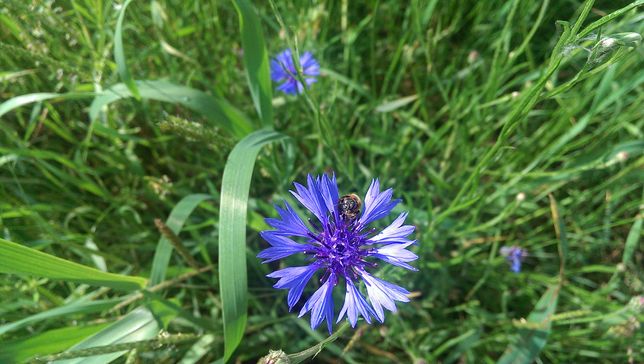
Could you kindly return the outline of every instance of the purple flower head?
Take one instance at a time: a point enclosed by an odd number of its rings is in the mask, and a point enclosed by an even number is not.
[[[286,49],[278,54],[275,58],[271,60],[271,79],[275,82],[280,84],[276,89],[288,94],[293,95],[303,93],[304,87],[297,77],[297,70],[293,60],[291,49]],[[305,52],[299,59],[300,66],[302,67],[302,77],[308,87],[317,80],[316,76],[320,75],[320,67],[318,63],[314,58],[311,52]]]
[[[306,187],[294,182],[295,191],[291,191],[294,197],[315,216],[307,225],[285,201],[284,208],[275,206],[280,218],[269,218],[265,221],[276,230],[264,231],[259,234],[272,246],[259,253],[258,257],[264,259],[263,264],[300,253],[306,255],[309,265],[289,267],[271,273],[267,276],[278,279],[275,288],[289,290],[287,300],[290,310],[298,303],[308,282],[317,272],[321,285],[307,300],[300,311],[299,317],[311,311],[311,326],[314,330],[324,319],[331,333],[335,309],[333,299],[334,286],[344,286],[345,298],[336,323],[346,316],[354,328],[360,315],[369,324],[374,317],[380,322],[384,321],[384,308],[392,312],[396,311],[395,301],[408,302],[408,291],[394,284],[375,277],[367,271],[375,267],[378,260],[411,270],[418,270],[407,263],[417,259],[415,254],[405,249],[416,242],[407,238],[415,230],[414,226],[403,224],[407,214],[403,212],[387,227],[378,232],[375,228],[369,228],[369,224],[388,215],[401,200],[392,200],[393,189],[381,191],[378,179],[373,180],[364,199],[364,208],[360,210],[361,202],[355,194],[340,197],[335,176],[324,175],[315,177],[308,175]],[[360,290],[360,282],[364,282],[368,301]]]
[[[505,256],[507,260],[510,265],[510,268],[513,272],[518,273],[521,271],[521,265],[523,261],[528,255],[528,251],[517,246],[505,246],[500,249],[501,255]]]

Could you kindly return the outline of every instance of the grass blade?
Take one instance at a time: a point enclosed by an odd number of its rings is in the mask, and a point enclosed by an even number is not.
[[[238,14],[242,39],[243,55],[247,78],[253,100],[263,126],[272,126],[273,122],[272,97],[272,89],[268,57],[261,25],[259,18],[250,3],[246,0],[235,0],[234,4]]]
[[[639,239],[641,238],[642,220],[643,221],[641,212],[636,218],[635,222],[632,226],[627,237],[625,244],[622,261],[623,264],[626,265],[630,264],[633,258],[633,256],[639,243]]]
[[[511,344],[497,363],[500,364],[529,364],[534,362],[545,345],[548,337],[551,331],[551,319],[556,309],[560,287],[557,285],[550,287],[541,297],[528,317],[526,327],[521,329],[517,341],[513,344]]]
[[[130,4],[131,0],[127,0],[122,6],[117,22],[114,35],[114,56],[120,78],[125,84],[131,92],[134,97],[139,101],[141,97],[136,84],[130,73],[126,63],[122,40],[123,21],[127,6]]]
[[[106,310],[112,307],[122,300],[120,299],[113,299],[94,301],[90,301],[82,299],[62,306],[56,307],[24,318],[17,321],[5,324],[0,326],[0,336],[8,332],[51,318],[76,314],[84,314]]]
[[[139,307],[108,327],[67,350],[71,351],[115,344],[132,342],[149,339],[155,337],[158,333],[160,328],[152,313],[147,308]],[[108,363],[124,354],[126,352],[118,352],[87,357],[65,360],[54,361],[53,363],[64,364],[97,364]]]
[[[105,272],[76,263],[71,262],[0,238],[0,273],[34,276],[81,283],[92,285],[110,287],[117,290],[130,291],[141,289],[145,286],[146,281],[143,277],[127,276]]]
[[[202,194],[192,194],[185,197],[174,207],[165,223],[175,234],[179,234],[185,222],[195,208],[203,201],[212,198],[210,195]],[[156,249],[150,276],[150,280],[149,285],[152,286],[161,283],[165,278],[167,268],[170,260],[173,247],[166,237],[162,235],[158,242]]]
[[[234,148],[229,155],[224,171],[221,192],[219,227],[219,270],[220,292],[223,309],[224,337],[225,347],[224,361],[228,360],[240,342],[244,332],[247,316],[246,236],[247,205],[252,174],[256,158],[263,145],[282,139],[283,135],[271,130],[259,130],[242,139]]]
[[[53,93],[33,93],[31,94],[21,95],[12,98],[0,104],[0,117],[1,117],[12,110],[25,105],[36,102],[40,102],[52,99],[58,98],[67,100],[71,99],[75,99],[93,96],[93,93],[69,93],[65,94]]]
[[[178,104],[199,113],[211,121],[214,125],[221,126],[236,136],[240,138],[253,130],[252,124],[248,121],[244,115],[225,100],[209,95],[202,91],[161,80],[149,80],[145,81],[136,81],[142,99],[148,99]],[[90,119],[95,121],[103,107],[119,100],[131,97],[132,93],[125,84],[121,83],[111,86],[95,98],[90,107]]]
[[[30,357],[50,354],[62,351],[105,328],[108,324],[98,324],[79,327],[74,326],[51,330],[36,335],[21,339],[5,342],[0,349],[0,362],[5,364],[22,363],[26,362]]]

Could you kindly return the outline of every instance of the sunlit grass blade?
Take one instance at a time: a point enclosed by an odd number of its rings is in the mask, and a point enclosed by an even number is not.
[[[560,286],[563,282],[566,264],[566,260],[568,255],[569,246],[565,224],[562,216],[557,202],[553,195],[549,193],[550,206],[556,237],[559,242],[558,246],[558,250],[560,262],[560,270],[559,272]]]
[[[235,0],[234,2],[239,18],[242,41],[244,63],[249,86],[254,103],[263,125],[270,127],[273,123],[272,96],[272,88],[270,74],[269,62],[260,20],[251,4],[246,0]]]
[[[8,323],[0,326],[0,336],[8,332],[45,320],[57,317],[79,314],[86,314],[106,310],[112,307],[120,301],[120,299],[111,299],[94,301],[90,301],[81,299],[67,304],[63,306],[56,307],[49,310],[37,313],[14,322]]]
[[[640,212],[630,230],[625,243],[623,255],[622,260],[622,264],[626,265],[631,263],[634,254],[637,249],[641,236],[642,224],[643,220],[642,217],[642,213]]]
[[[240,138],[252,131],[253,127],[243,114],[225,100],[209,95],[202,91],[161,80],[148,80],[146,81],[136,81],[140,95],[144,99],[148,99],[178,104],[182,105],[200,114],[210,120],[214,126],[220,126]],[[125,84],[120,83],[112,86],[104,91],[94,99],[90,107],[90,119],[95,120],[103,107],[121,99],[130,98],[132,94]]]
[[[497,363],[500,364],[529,364],[534,362],[545,345],[548,337],[551,331],[551,319],[556,309],[560,288],[559,286],[551,286],[541,297],[528,317],[524,328],[521,328],[515,343],[511,344]]]
[[[32,336],[26,338],[4,342],[0,348],[0,363],[9,364],[26,362],[30,357],[50,354],[62,351],[105,328],[108,324],[98,324],[78,327],[74,326],[51,330]]]
[[[53,99],[69,100],[70,99],[87,98],[93,96],[93,93],[68,93],[64,94],[54,93],[31,93],[33,94],[20,95],[7,100],[0,105],[0,117],[1,117],[12,110],[25,105],[36,102],[40,102]]]
[[[160,328],[152,313],[146,307],[139,307],[116,322],[67,350],[72,351],[114,344],[125,343],[149,339],[155,337],[158,333]],[[102,354],[89,357],[80,358],[56,361],[53,363],[64,364],[97,364],[108,363],[124,354],[126,352],[118,352],[116,353]]]
[[[143,288],[147,281],[143,277],[127,276],[118,274],[108,273],[76,263],[71,262],[0,238],[0,273],[33,276],[82,283],[91,285],[109,287],[124,291],[131,291]]]
[[[214,336],[210,334],[204,335],[194,344],[192,346],[183,357],[179,364],[193,364],[197,363],[206,355],[212,350],[212,345],[215,340]]]
[[[174,207],[166,221],[166,225],[176,234],[180,232],[185,222],[195,208],[204,200],[212,198],[210,195],[202,194],[193,194],[185,197],[178,203]],[[162,235],[157,244],[154,258],[150,275],[150,280],[149,285],[154,285],[158,284],[164,280],[173,249],[171,244],[166,237]]]
[[[223,314],[225,349],[225,360],[228,360],[240,342],[244,332],[247,318],[247,283],[246,260],[246,227],[248,198],[251,179],[256,158],[260,150],[264,145],[281,139],[286,136],[271,130],[259,130],[242,139],[234,148],[228,158],[224,171],[221,192],[219,227],[219,272],[220,292],[223,309]]]
[[[114,34],[114,56],[120,78],[126,85],[136,99],[139,100],[140,96],[137,86],[132,77],[127,66],[123,46],[122,36],[124,15],[127,7],[130,4],[131,0],[127,0],[122,6],[119,15]]]

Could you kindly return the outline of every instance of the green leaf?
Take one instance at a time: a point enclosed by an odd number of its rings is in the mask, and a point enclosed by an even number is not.
[[[205,334],[189,349],[183,357],[179,364],[193,364],[197,363],[206,355],[212,350],[213,342],[215,341],[215,337],[210,334]]]
[[[48,100],[57,98],[64,99],[75,99],[89,97],[95,95],[92,93],[68,93],[64,94],[52,93],[33,93],[31,94],[21,95],[12,98],[0,104],[0,117],[1,117],[10,111],[19,107],[25,105],[36,102],[40,102]]]
[[[631,263],[633,255],[636,250],[638,244],[641,237],[642,221],[643,221],[641,212],[637,217],[635,222],[631,228],[627,237],[624,249],[623,257],[622,261],[625,265]]]
[[[529,364],[534,362],[545,345],[548,337],[551,331],[551,319],[556,309],[560,287],[556,285],[548,288],[539,300],[527,319],[526,328],[520,329],[515,343],[511,344],[497,363],[500,364]]]
[[[394,111],[407,105],[413,102],[418,99],[418,95],[411,95],[394,100],[383,103],[376,107],[374,111],[381,113],[386,113]]]
[[[242,39],[243,55],[247,79],[253,100],[263,126],[272,126],[273,122],[272,97],[272,87],[271,83],[269,63],[262,30],[260,20],[252,6],[247,0],[235,0],[234,4],[238,14]]]
[[[225,353],[224,358],[228,360],[240,342],[244,332],[247,318],[247,283],[246,260],[246,230],[247,208],[251,178],[256,158],[262,146],[275,141],[282,139],[286,136],[271,130],[259,130],[242,139],[234,148],[228,158],[224,171],[221,192],[219,227],[219,270],[220,292],[223,310]]]
[[[99,270],[53,256],[0,238],[0,273],[23,275],[48,278],[58,280],[70,281],[92,285],[109,287],[124,291],[131,291],[140,289],[145,286],[146,281],[143,277],[128,276],[103,272]]]
[[[559,207],[557,202],[553,195],[549,194],[550,205],[552,218],[557,239],[559,240],[558,250],[560,261],[560,271],[559,273],[560,283],[563,282],[565,270],[567,255],[568,257],[568,243],[566,230],[565,223],[561,215]]]
[[[185,197],[176,204],[165,223],[175,234],[179,234],[185,222],[193,211],[202,201],[213,198],[209,195],[203,194],[192,194]],[[166,237],[162,235],[157,244],[155,254],[152,265],[149,285],[152,286],[160,283],[164,280],[173,249],[173,247]]]
[[[145,80],[136,82],[141,98],[179,104],[196,112],[210,120],[215,125],[223,127],[234,135],[240,138],[253,130],[252,125],[243,114],[223,99],[209,95],[202,91],[161,80]],[[121,83],[112,86],[102,92],[95,98],[90,107],[90,120],[96,120],[100,111],[107,105],[119,100],[131,97],[132,93],[125,84]]]
[[[90,301],[83,298],[83,299],[69,303],[63,306],[56,307],[49,310],[37,313],[14,322],[8,323],[0,326],[0,336],[8,332],[48,319],[63,316],[68,316],[74,314],[84,314],[103,311],[112,307],[117,303],[121,301],[121,299],[113,299],[94,301]]]
[[[123,22],[126,8],[132,0],[127,0],[122,6],[120,11],[115,30],[114,37],[114,55],[117,66],[117,70],[122,81],[126,84],[128,88],[137,100],[141,99],[137,86],[128,69],[123,48],[122,35]]]
[[[634,8],[644,5],[644,0],[638,0],[614,12],[604,16],[598,20],[590,24],[576,36],[578,40],[590,34],[595,30],[605,24],[624,14],[628,12]]]
[[[72,351],[91,348],[101,346],[145,340],[155,337],[158,333],[160,328],[152,313],[146,307],[139,307],[116,322],[67,350]],[[65,364],[102,364],[111,362],[125,353],[125,351],[120,352],[97,355],[89,357],[55,361],[52,363]]]
[[[8,364],[19,363],[23,363],[29,358],[36,355],[41,356],[56,353],[64,350],[93,334],[106,327],[108,324],[98,324],[79,327],[74,326],[51,330],[29,337],[11,341],[4,342],[0,348],[0,363]]]

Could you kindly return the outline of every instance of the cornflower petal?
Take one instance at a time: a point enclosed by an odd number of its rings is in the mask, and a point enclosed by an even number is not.
[[[278,282],[272,287],[279,289],[288,289],[289,291],[287,300],[289,308],[289,311],[295,306],[300,299],[303,291],[306,285],[313,275],[320,267],[319,265],[313,264],[308,266],[290,267],[279,270],[267,275],[267,277],[274,278],[279,278]]]
[[[274,206],[281,218],[281,220],[273,218],[269,218],[265,219],[266,223],[276,229],[275,234],[288,235],[307,237],[309,236],[310,231],[301,219],[288,203],[284,201],[284,209],[282,209],[277,205]]]
[[[311,175],[307,175],[307,188],[298,183],[293,183],[297,191],[290,191],[295,198],[304,206],[313,213],[324,226],[326,226],[328,220],[325,211],[325,207],[324,200],[319,189],[317,181],[314,180]]]
[[[276,89],[290,95],[301,94],[304,90],[304,86],[298,77],[298,72],[295,64],[293,60],[293,55],[291,49],[286,49],[278,54],[270,63],[271,75],[271,79],[277,83],[281,83]],[[317,77],[320,73],[320,66],[313,56],[311,52],[305,52],[300,56],[299,63],[302,68],[301,75],[304,80],[306,85],[308,86],[317,81]]]
[[[332,294],[335,280],[335,276],[331,275],[327,280],[309,299],[304,305],[301,310],[298,317],[301,317],[309,311],[311,311],[311,326],[313,330],[326,318],[329,333],[332,333],[332,328],[334,311],[334,307]]]
[[[314,58],[311,52],[306,51],[300,59],[300,63],[303,69],[304,75],[311,76],[316,76],[320,74],[320,67],[318,63]]]
[[[510,270],[515,273],[520,273],[523,260],[528,256],[528,251],[517,246],[505,246],[500,249],[501,255],[505,256],[507,261],[510,265]]]
[[[403,244],[394,243],[383,246],[376,249],[369,254],[372,256],[378,258],[391,264],[405,268],[414,271],[418,271],[418,269],[406,263],[418,259],[418,256],[412,252],[405,249],[408,246],[415,243],[415,241],[411,241]]]
[[[258,258],[265,259],[262,263],[266,263],[281,259],[297,253],[308,251],[313,249],[313,246],[309,244],[300,244],[282,235],[279,235],[271,231],[263,231],[259,235],[271,245],[271,247],[264,250],[257,255]]]
[[[381,193],[379,190],[379,179],[373,179],[365,198],[364,211],[358,222],[358,226],[361,228],[376,220],[380,219],[388,215],[391,211],[400,201],[399,199],[391,200],[394,191],[391,188],[386,190]]]
[[[319,185],[322,197],[326,207],[328,213],[332,214],[337,222],[339,218],[337,203],[339,196],[335,175],[330,178],[326,175],[324,175],[320,184]]]
[[[344,303],[336,323],[340,322],[346,313],[352,327],[356,326],[358,315],[362,315],[367,323],[371,324],[371,316],[378,318],[377,317],[373,309],[355,286],[353,282],[348,278],[346,281],[346,294]]]
[[[405,238],[414,232],[416,226],[410,225],[402,225],[407,216],[407,212],[403,212],[387,227],[380,232],[372,238],[368,239],[368,243],[374,244],[377,243],[407,243],[411,240]]]
[[[384,322],[384,312],[383,307],[392,312],[396,312],[397,309],[394,301],[409,302],[409,299],[406,295],[410,293],[403,288],[389,282],[383,281],[363,271],[359,273],[365,282],[369,299],[375,311],[377,317],[380,322]]]

